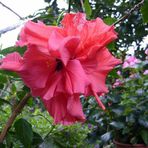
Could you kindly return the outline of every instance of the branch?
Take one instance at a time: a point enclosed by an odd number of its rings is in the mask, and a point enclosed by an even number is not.
[[[22,23],[19,23],[11,26],[9,26],[5,28],[0,30],[0,35],[1,35],[9,31],[11,31],[21,26]],[[0,2],[1,5],[10,11],[18,17],[19,17],[20,20],[24,20],[24,18],[22,17],[17,13],[9,7],[4,4],[5,3]]]
[[[26,94],[24,98],[23,98],[17,106],[12,113],[5,126],[0,135],[0,143],[2,143],[8,131],[11,127],[11,125],[12,125],[14,121],[17,116],[17,114],[18,116],[26,104],[29,99],[31,95],[29,92],[28,94]]]
[[[9,7],[4,4],[5,3],[0,2],[1,5],[10,11],[18,17],[19,17],[19,19],[23,20],[23,17],[22,17],[17,13]]]
[[[144,100],[137,104],[136,107],[139,107],[147,102],[148,102],[147,98],[146,100]]]
[[[82,12],[85,12],[84,7],[84,5],[83,0],[80,0],[81,4]]]
[[[5,28],[0,30],[0,35],[1,35],[9,31],[11,31],[21,26],[21,23],[16,24],[11,26],[9,26]]]
[[[125,15],[118,20],[112,25],[114,25],[118,24],[122,22],[129,17],[132,13],[134,11],[137,9],[138,9],[144,4],[144,0],[143,0],[137,4]]]
[[[68,13],[70,13],[71,9],[71,0],[69,0],[68,9]]]
[[[51,121],[43,115],[41,114],[37,114],[35,115],[31,115],[31,117],[38,116],[43,117],[45,119],[52,125]]]

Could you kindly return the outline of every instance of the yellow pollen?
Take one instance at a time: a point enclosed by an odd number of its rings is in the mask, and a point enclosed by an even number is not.
[[[46,61],[47,66],[49,69],[50,65],[49,61]]]

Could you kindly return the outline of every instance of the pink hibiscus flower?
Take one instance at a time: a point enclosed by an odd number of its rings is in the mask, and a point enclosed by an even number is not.
[[[123,85],[123,83],[120,79],[116,79],[115,83],[113,84],[113,88],[115,88]]]
[[[3,69],[15,71],[18,73],[25,83],[31,90],[33,96],[40,96],[46,108],[50,114],[54,119],[54,124],[60,123],[66,125],[68,125],[78,121],[83,123],[85,120],[85,116],[83,112],[82,107],[80,100],[80,95],[88,96],[89,95],[93,95],[96,99],[99,105],[103,109],[105,109],[104,105],[103,105],[98,96],[103,93],[107,93],[108,90],[105,84],[106,78],[109,71],[113,69],[114,66],[120,63],[121,61],[112,56],[106,47],[106,45],[117,38],[117,35],[114,30],[114,27],[106,25],[100,18],[95,19],[97,20],[87,21],[85,18],[85,14],[81,13],[75,14],[66,14],[62,22],[62,27],[47,26],[40,22],[36,23],[29,21],[26,23],[20,34],[20,38],[16,45],[21,46],[27,46],[27,49],[22,58],[18,53],[13,53],[8,55],[3,59],[2,59],[0,68]]]
[[[143,74],[146,75],[148,75],[148,70],[145,70]]]
[[[146,49],[145,52],[146,55],[148,55],[148,49]]]
[[[137,58],[133,56],[128,56],[130,57],[127,57],[123,64],[123,68],[127,68],[127,67],[131,68],[135,68],[136,64],[140,62]]]

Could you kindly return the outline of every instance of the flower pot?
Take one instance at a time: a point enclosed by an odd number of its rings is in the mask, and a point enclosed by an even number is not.
[[[130,144],[126,144],[118,142],[114,140],[114,145],[115,143],[116,148],[148,148],[148,146],[147,146],[143,144],[133,144],[135,145]]]

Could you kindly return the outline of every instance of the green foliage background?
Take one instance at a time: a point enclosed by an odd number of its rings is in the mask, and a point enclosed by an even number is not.
[[[17,148],[21,147],[30,148],[44,147],[45,148],[77,148],[86,147],[90,148],[99,146],[102,147],[108,145],[111,147],[113,146],[112,140],[114,135],[113,131],[115,126],[118,131],[126,126],[122,123],[122,119],[119,122],[111,120],[116,112],[118,116],[122,111],[122,103],[126,104],[126,109],[124,112],[125,116],[119,118],[124,118],[132,112],[129,108],[134,106],[138,102],[129,102],[128,98],[135,97],[130,94],[134,95],[136,90],[141,88],[145,84],[146,90],[147,77],[141,75],[140,80],[131,81],[126,83],[125,88],[119,88],[112,91],[111,86],[115,80],[118,77],[116,73],[122,67],[119,67],[112,71],[109,76],[107,82],[111,92],[104,98],[106,98],[105,104],[112,102],[114,105],[108,108],[107,112],[101,112],[93,98],[91,97],[86,101],[82,100],[85,113],[88,119],[86,123],[82,124],[76,124],[72,126],[52,125],[52,119],[46,111],[40,99],[38,98],[30,98],[22,113],[17,117],[6,137],[4,143],[0,144],[0,147],[13,148],[11,147]],[[118,33],[118,40],[108,46],[111,52],[117,57],[124,60],[130,47],[135,43],[136,45],[134,55],[143,61],[146,57],[144,53],[147,47],[145,44],[145,48],[141,47],[143,40],[148,35],[148,0],[145,0],[145,2],[141,9],[134,11],[129,18],[124,21],[119,25],[116,25],[116,30]],[[130,10],[133,6],[139,2],[139,0],[130,0],[126,1],[122,0],[84,0],[84,7],[83,9],[80,0],[69,0],[69,3],[71,12],[76,12],[85,10],[88,19],[94,19],[98,17],[102,18],[107,24],[111,25]],[[18,103],[25,95],[29,90],[15,73],[0,70],[0,130],[1,132],[10,115]],[[68,8],[58,9],[57,0],[44,0],[48,3],[48,7],[40,10],[34,14],[27,17],[30,18],[34,18],[33,21],[41,20],[48,25],[60,25],[60,21]],[[18,47],[10,47],[5,49],[0,49],[0,58],[4,57],[7,54],[16,51],[23,54],[26,49]],[[148,135],[141,129],[141,134],[146,144]],[[137,69],[141,74],[148,65],[144,64],[144,67]],[[145,127],[148,123],[147,119],[141,119],[141,122]],[[126,76],[123,78],[128,78],[130,69],[122,73]],[[144,96],[140,97],[147,99],[147,91],[145,91]],[[147,113],[141,112],[144,117],[146,117]],[[118,99],[122,97],[122,102]],[[132,120],[127,123],[133,122]]]

